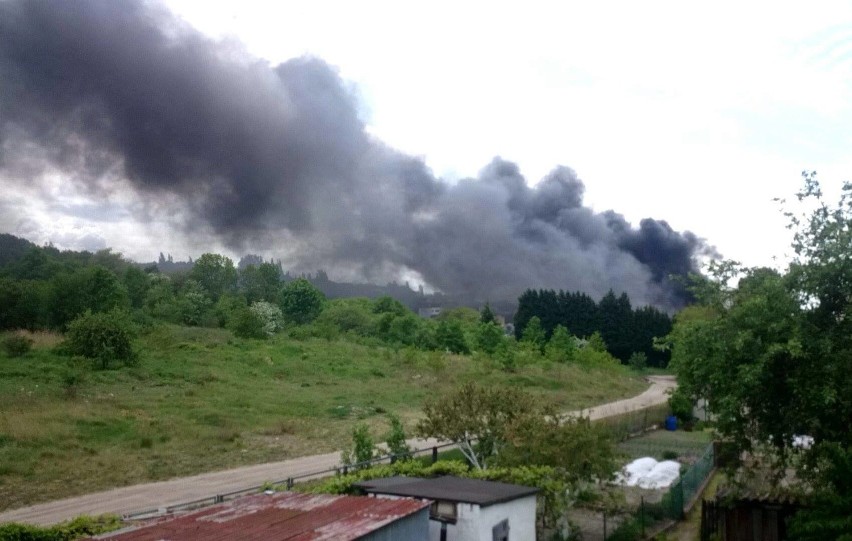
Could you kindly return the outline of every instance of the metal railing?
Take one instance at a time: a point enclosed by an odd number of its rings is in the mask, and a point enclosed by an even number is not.
[[[667,491],[658,505],[661,509],[660,514],[665,517],[675,520],[680,520],[689,505],[711,473],[714,467],[714,447],[712,442],[705,450],[701,458],[691,465],[677,481]]]
[[[276,481],[272,481],[238,490],[219,494],[199,499],[158,508],[154,508],[122,514],[122,519],[128,521],[159,517],[206,506],[225,502],[244,495],[254,494],[273,487],[284,487],[288,490],[292,489],[296,483],[328,477],[332,475],[344,475],[354,471],[386,462],[392,464],[401,458],[421,456],[431,453],[432,464],[438,461],[439,450],[457,447],[457,443],[446,443],[412,450],[404,454],[387,453],[368,460],[348,465],[343,464],[330,468],[298,474]]]

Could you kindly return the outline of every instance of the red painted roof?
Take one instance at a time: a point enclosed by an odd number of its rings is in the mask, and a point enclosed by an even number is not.
[[[353,540],[427,507],[430,502],[408,499],[393,499],[347,496],[315,495],[284,492],[271,495],[264,494],[249,496],[165,521],[104,537],[116,541],[175,541],[196,540],[217,541],[233,540],[256,541],[288,541]]]

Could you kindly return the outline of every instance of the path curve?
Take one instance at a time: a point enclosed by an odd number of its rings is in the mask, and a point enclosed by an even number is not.
[[[140,484],[38,504],[0,513],[0,524],[7,522],[19,522],[40,525],[51,525],[83,514],[92,515],[111,513],[120,515],[161,508],[232,492],[261,484],[334,468],[340,464],[340,452],[333,452],[250,466],[151,483]],[[649,376],[650,387],[640,395],[571,413],[587,416],[594,420],[624,413],[663,403],[668,399],[667,391],[677,385],[672,376]],[[437,440],[412,439],[407,442],[414,448],[425,448],[440,444]]]

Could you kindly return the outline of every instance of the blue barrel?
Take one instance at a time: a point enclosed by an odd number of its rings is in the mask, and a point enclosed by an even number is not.
[[[669,431],[677,431],[677,417],[672,415],[665,418],[665,429]]]

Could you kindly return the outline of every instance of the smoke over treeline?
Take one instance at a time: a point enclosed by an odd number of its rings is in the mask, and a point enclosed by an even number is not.
[[[234,250],[282,250],[302,268],[346,269],[349,274],[380,282],[417,272],[427,283],[447,293],[482,299],[514,298],[528,287],[581,290],[598,297],[611,288],[628,293],[635,304],[680,305],[683,294],[667,277],[694,270],[694,256],[705,247],[693,234],[675,232],[663,221],[644,219],[636,230],[615,212],[596,213],[583,205],[584,185],[571,168],[558,167],[531,189],[515,164],[496,158],[477,177],[449,185],[434,177],[423,161],[393,150],[369,135],[358,115],[358,103],[334,69],[318,58],[297,58],[275,66],[249,57],[238,48],[206,38],[157,5],[133,0],[25,1],[0,1],[0,171],[6,182],[37,183],[46,173],[60,171],[68,182],[95,195],[129,185],[147,202],[179,202],[187,232],[206,227]]]

